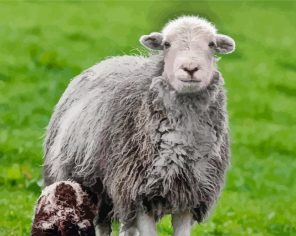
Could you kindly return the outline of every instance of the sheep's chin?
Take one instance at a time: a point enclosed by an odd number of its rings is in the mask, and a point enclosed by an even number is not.
[[[169,80],[169,82],[171,86],[177,93],[182,94],[190,94],[190,93],[194,94],[198,93],[205,88],[208,84],[207,80],[200,78],[194,78],[194,80],[190,82],[188,79],[184,79],[183,77],[179,78],[174,78],[173,80]]]
[[[171,84],[172,88],[178,93],[183,94],[194,93],[198,93],[201,89],[202,91],[202,87],[199,83],[189,82],[184,82],[180,80],[177,80],[172,83]]]

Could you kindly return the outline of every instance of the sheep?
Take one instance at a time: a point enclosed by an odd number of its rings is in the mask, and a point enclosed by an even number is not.
[[[97,203],[98,199],[93,193],[89,193],[80,186],[79,184],[72,181],[60,181],[46,187],[42,192],[38,200],[33,221],[31,232],[31,236],[57,236],[55,235],[70,236],[82,235],[89,236],[95,236],[95,229],[93,223],[94,219],[97,214]]]
[[[46,186],[58,181],[71,179],[92,190],[100,197],[100,201],[96,225],[97,235],[107,235],[111,234],[111,219],[119,219],[122,224],[122,235],[156,235],[155,222],[166,214],[172,214],[172,222],[175,236],[190,236],[191,221],[201,222],[205,219],[218,197],[222,187],[230,156],[228,122],[224,81],[217,67],[216,53],[226,54],[235,51],[235,42],[231,37],[217,33],[215,26],[208,21],[197,16],[182,16],[167,23],[160,33],[156,32],[140,37],[140,43],[152,52],[147,56],[119,56],[106,59],[83,72],[72,80],[56,106],[48,126],[44,146],[44,179]]]

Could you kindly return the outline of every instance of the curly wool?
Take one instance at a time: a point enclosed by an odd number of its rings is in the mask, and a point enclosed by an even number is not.
[[[82,189],[80,185],[71,181],[64,181],[60,182],[57,182],[45,188],[38,200],[33,221],[31,233],[32,236],[55,235],[95,235],[95,231],[93,221],[97,213],[97,200],[95,196],[92,196]]]
[[[111,217],[118,217],[127,226],[134,222],[137,212],[143,210],[153,212],[156,218],[160,217],[164,214],[185,210],[190,210],[198,222],[203,220],[220,193],[229,159],[228,130],[225,95],[222,78],[217,71],[209,86],[195,95],[189,94],[181,95],[176,93],[161,75],[163,70],[163,57],[161,54],[148,57],[125,56],[112,58],[104,61],[83,73],[72,81],[59,102],[48,127],[45,145],[45,153],[44,176],[46,184],[67,179],[74,179],[82,184],[108,196],[112,200],[113,208]],[[99,184],[102,188],[93,187]]]

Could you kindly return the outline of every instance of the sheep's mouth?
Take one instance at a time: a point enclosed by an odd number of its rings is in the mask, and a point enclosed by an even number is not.
[[[202,81],[200,80],[181,80],[182,82],[190,84],[191,83],[199,83]]]

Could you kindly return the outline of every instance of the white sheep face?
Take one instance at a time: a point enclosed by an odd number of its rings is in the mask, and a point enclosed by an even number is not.
[[[223,53],[229,53],[234,51],[235,45],[234,40],[225,35],[217,34],[214,26],[207,21],[198,17],[191,17],[185,16],[172,21],[167,24],[162,31],[162,33],[153,33],[141,37],[140,42],[145,46],[151,49],[164,51],[164,69],[163,74],[164,78],[168,80],[171,86],[179,93],[195,93],[206,87],[210,82],[216,70],[215,55],[216,52]]]

